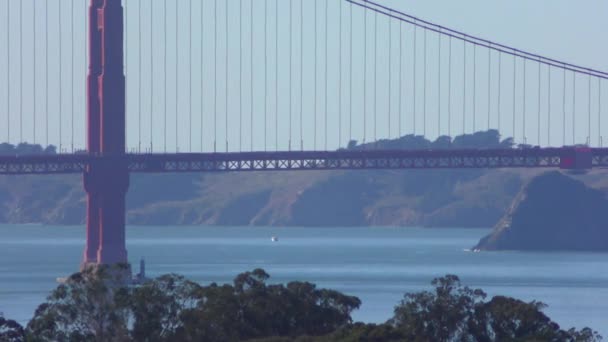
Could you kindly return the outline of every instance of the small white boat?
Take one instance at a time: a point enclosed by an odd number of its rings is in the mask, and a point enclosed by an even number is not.
[[[278,237],[274,236],[272,236],[271,239],[272,242],[278,242],[279,241]]]

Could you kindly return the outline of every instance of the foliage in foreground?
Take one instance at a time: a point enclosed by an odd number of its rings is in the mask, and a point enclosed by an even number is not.
[[[235,341],[427,341],[564,341],[581,342],[601,341],[601,336],[589,329],[564,331],[543,313],[544,304],[537,302],[527,303],[513,298],[497,296],[486,302],[486,294],[481,290],[462,286],[457,276],[449,275],[433,280],[434,290],[407,294],[395,308],[393,317],[383,324],[352,323],[351,313],[361,305],[360,300],[333,290],[317,289],[315,285],[307,282],[291,282],[287,284],[268,284],[269,274],[260,269],[238,275],[231,284],[202,286],[175,274],[164,275],[137,287],[128,288],[120,286],[113,271],[98,269],[75,274],[66,283],[59,286],[38,309],[25,330],[16,323],[0,318],[0,341]]]

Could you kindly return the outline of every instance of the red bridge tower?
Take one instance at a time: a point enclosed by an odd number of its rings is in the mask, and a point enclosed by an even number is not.
[[[129,175],[124,156],[125,152],[125,78],[123,68],[123,9],[120,0],[90,0],[89,17],[89,69],[87,83],[87,138],[88,152],[106,157],[90,165],[84,174],[84,187],[87,193],[86,244],[84,254],[83,267],[93,264],[108,264],[127,263],[127,254],[125,242],[125,198],[129,183]]]

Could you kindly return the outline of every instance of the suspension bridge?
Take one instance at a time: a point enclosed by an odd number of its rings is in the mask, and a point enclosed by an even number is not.
[[[379,0],[176,0],[101,0],[5,1],[4,77],[5,144],[31,143],[57,147],[56,152],[0,155],[0,175],[82,173],[87,197],[87,236],[83,265],[127,262],[125,243],[125,198],[131,172],[210,172],[357,169],[557,167],[571,170],[608,166],[608,149],[602,148],[602,105],[608,73],[514,48],[438,25],[383,5]],[[509,132],[512,139],[508,147],[481,149],[386,148],[384,142],[410,135],[444,139],[481,130]]]

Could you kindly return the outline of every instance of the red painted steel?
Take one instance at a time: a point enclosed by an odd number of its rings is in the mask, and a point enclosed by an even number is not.
[[[127,164],[122,161],[125,149],[125,77],[123,73],[123,12],[121,0],[91,0],[89,15],[90,19],[89,36],[89,68],[87,96],[88,108],[88,146],[90,155],[103,155],[115,158],[96,159],[87,164],[84,176],[84,187],[87,193],[87,238],[84,255],[83,266],[91,264],[105,264],[128,263],[125,243],[125,198],[129,183],[129,175]]]

